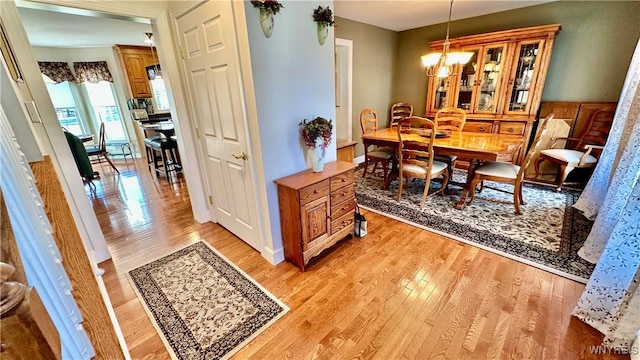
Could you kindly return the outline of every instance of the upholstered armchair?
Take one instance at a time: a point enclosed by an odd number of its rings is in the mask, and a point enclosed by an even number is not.
[[[582,134],[578,138],[570,137],[566,137],[552,138],[551,148],[542,150],[535,162],[535,176],[538,177],[540,173],[540,164],[545,160],[559,165],[559,170],[556,176],[556,190],[560,191],[562,186],[570,173],[576,168],[594,168],[598,161],[598,157],[602,150],[606,142],[610,129],[613,118],[615,112],[611,110],[601,110],[593,113],[589,121]],[[560,140],[567,141],[565,148],[555,148]]]

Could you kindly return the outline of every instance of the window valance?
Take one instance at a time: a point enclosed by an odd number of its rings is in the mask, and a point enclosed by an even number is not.
[[[56,83],[60,83],[66,81],[75,82],[76,80],[67,62],[38,62],[40,72],[48,77]]]
[[[73,64],[77,79],[78,82],[84,82],[97,83],[100,81],[104,81],[113,82],[112,76],[110,72],[106,61],[98,61],[96,62],[74,62]]]

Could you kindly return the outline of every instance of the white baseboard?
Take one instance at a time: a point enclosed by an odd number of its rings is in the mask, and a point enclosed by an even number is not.
[[[269,247],[264,247],[263,251],[261,251],[261,255],[268,261],[273,265],[279,264],[280,263],[284,261],[284,250],[282,247],[276,250],[273,249]]]
[[[360,164],[364,162],[365,158],[365,157],[366,156],[363,155],[359,156],[353,159],[353,162],[356,164]]]

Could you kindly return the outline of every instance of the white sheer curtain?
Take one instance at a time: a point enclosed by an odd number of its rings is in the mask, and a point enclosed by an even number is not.
[[[593,228],[578,254],[586,260],[597,264],[573,313],[577,317],[597,329],[605,335],[604,344],[610,346],[630,346],[640,327],[640,233],[640,43],[639,41],[630,65],[607,144],[588,184],[575,206],[587,216],[595,219]]]

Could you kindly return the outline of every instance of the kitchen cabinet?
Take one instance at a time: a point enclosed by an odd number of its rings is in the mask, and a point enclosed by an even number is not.
[[[324,170],[319,173],[315,173],[310,169],[276,180],[278,193],[281,227],[285,258],[297,266],[303,271],[311,259],[344,238],[353,234],[353,228],[355,205],[355,191],[354,182],[356,165],[352,163],[338,160],[324,165]]]
[[[127,86],[126,90],[128,98],[148,98],[153,97],[145,67],[151,65],[158,63],[152,53],[151,47],[122,45],[114,45],[113,48],[118,56],[121,66],[126,77],[126,82]]]
[[[560,24],[547,25],[502,31],[456,38],[450,40],[450,51],[466,51],[474,53],[468,64],[458,65],[454,68],[454,75],[446,78],[429,78],[425,117],[434,117],[437,111],[444,107],[457,107],[467,111],[467,123],[463,131],[474,131],[521,135],[528,139],[539,107],[556,34],[560,31]],[[442,51],[443,41],[430,42],[431,50]],[[517,162],[522,161],[523,153],[513,160]]]

